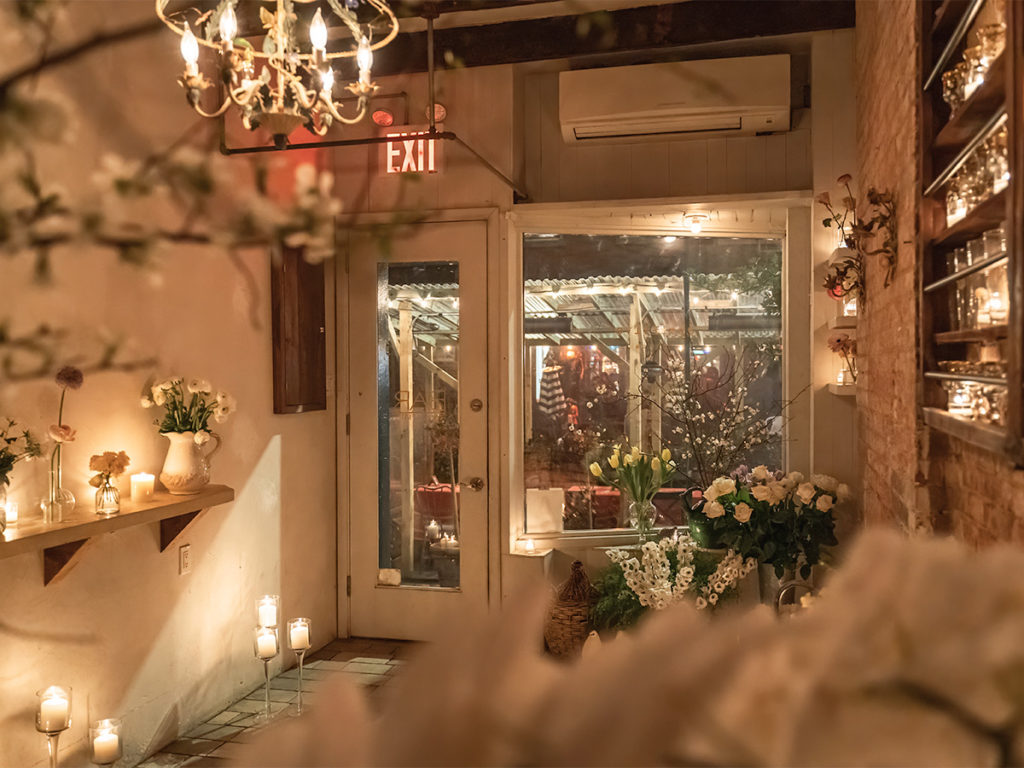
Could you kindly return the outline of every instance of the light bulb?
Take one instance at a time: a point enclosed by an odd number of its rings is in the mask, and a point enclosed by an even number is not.
[[[322,16],[321,9],[318,8],[310,24],[309,33],[310,41],[314,49],[321,51],[326,50],[328,30]]]
[[[219,22],[219,31],[221,40],[229,43],[234,40],[237,29],[237,21],[233,6],[229,4],[221,15]]]
[[[324,94],[329,94],[333,91],[334,77],[333,69],[329,68],[327,70],[320,73],[321,79],[321,89]]]
[[[358,47],[356,59],[360,73],[369,73],[372,66],[373,56],[369,41],[364,35],[360,40]]]
[[[676,241],[678,237],[669,235],[670,236],[664,236],[663,238],[664,242],[670,244]]]
[[[199,55],[199,48],[198,43],[189,26],[186,26],[180,45],[180,51],[187,65],[196,65]]]
[[[689,230],[692,234],[698,234],[702,231],[703,225],[702,219],[696,216],[688,217],[687,223]]]

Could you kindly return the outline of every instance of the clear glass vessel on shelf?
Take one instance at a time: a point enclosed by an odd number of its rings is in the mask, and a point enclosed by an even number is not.
[[[983,84],[991,66],[1003,51],[1005,46],[1005,23],[999,22],[982,26],[976,33],[977,43],[964,48],[962,60],[942,74],[942,97],[950,109],[951,114],[955,114],[965,101]]]
[[[965,217],[970,211],[989,198],[1005,189],[1011,177],[1008,160],[1007,130],[1004,123],[978,146],[950,179],[946,191],[946,226],[951,226]]]

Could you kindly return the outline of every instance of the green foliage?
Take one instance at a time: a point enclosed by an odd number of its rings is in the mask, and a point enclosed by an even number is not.
[[[24,459],[41,456],[41,446],[28,429],[18,429],[15,419],[6,419],[7,423],[0,432],[0,485],[7,486],[10,481],[9,476],[16,463]]]

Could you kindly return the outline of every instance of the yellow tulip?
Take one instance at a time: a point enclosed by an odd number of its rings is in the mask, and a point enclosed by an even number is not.
[[[654,472],[660,472],[661,464],[660,460],[656,457],[654,457],[651,462],[651,467]]]
[[[615,453],[609,458],[608,463],[612,469],[617,469],[619,466],[619,457],[617,453]]]
[[[664,448],[661,454],[662,462],[666,462],[670,461],[671,457],[671,453],[668,448]]]
[[[592,474],[596,477],[601,477],[603,473],[602,469],[598,463],[596,461],[590,465],[590,470]]]
[[[638,446],[633,446],[631,453],[632,456],[634,460],[640,457],[640,450]]]

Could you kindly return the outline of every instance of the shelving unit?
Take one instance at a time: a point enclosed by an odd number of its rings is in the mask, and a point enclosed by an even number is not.
[[[856,396],[857,390],[857,384],[847,384],[829,383],[828,388],[829,392],[838,396]]]
[[[164,551],[179,534],[205,509],[232,501],[234,497],[234,490],[224,485],[208,485],[196,494],[185,496],[173,495],[165,491],[156,491],[150,501],[136,504],[130,501],[122,501],[120,514],[109,517],[98,517],[88,502],[80,502],[64,521],[46,524],[41,518],[22,519],[17,525],[8,528],[0,539],[0,559],[35,551],[42,552],[44,570],[43,577],[44,585],[49,584],[76,562],[88,541],[97,536],[126,528],[149,523],[159,523],[159,551]]]
[[[1024,194],[1017,180],[1022,179],[1023,95],[1007,85],[1024,79],[1024,4],[1006,2],[1006,45],[1003,53],[991,64],[983,82],[952,115],[942,99],[942,73],[955,66],[966,46],[974,44],[973,34],[978,26],[992,21],[995,0],[929,0],[918,5],[921,16],[920,70],[923,93],[919,118],[919,167],[922,184],[918,202],[920,212],[921,312],[921,359],[924,397],[922,419],[929,428],[1001,455],[1020,465],[1024,460],[1021,437],[1024,432],[1021,391],[1022,307],[1024,287],[1019,284],[1017,254],[1024,229]],[[945,198],[947,183],[992,130],[1005,123],[1008,137],[1010,180],[1007,187],[970,210],[963,218],[947,226]],[[966,278],[1006,261],[1010,308],[1008,322],[963,331],[950,326],[950,295]],[[954,380],[1009,387],[1003,425],[998,426],[947,413],[944,384]],[[945,263],[950,251],[1002,224],[1006,229],[1006,252],[993,255],[949,275]],[[946,373],[939,370],[939,360],[989,360],[997,356],[1006,362],[1007,378]]]

